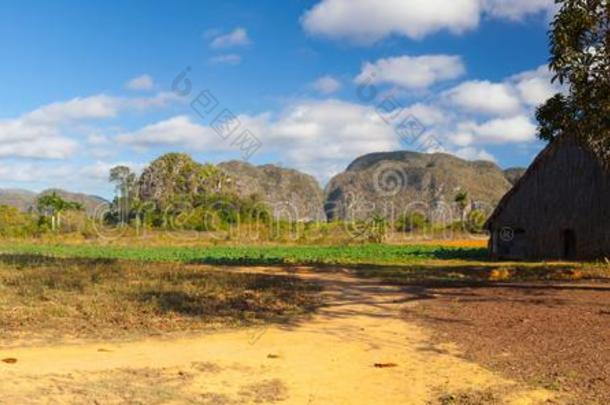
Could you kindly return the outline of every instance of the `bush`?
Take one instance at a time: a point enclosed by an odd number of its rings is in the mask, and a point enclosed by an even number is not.
[[[0,205],[0,236],[5,237],[24,237],[33,236],[39,234],[41,231],[36,220],[32,215],[20,212],[17,208],[3,205]]]
[[[419,212],[413,212],[413,213],[402,215],[398,220],[396,224],[396,230],[400,232],[409,232],[426,229],[430,225],[428,220],[426,216]]]
[[[478,233],[483,232],[483,227],[488,217],[486,213],[482,211],[478,210],[473,210],[467,215],[466,226],[469,232]]]

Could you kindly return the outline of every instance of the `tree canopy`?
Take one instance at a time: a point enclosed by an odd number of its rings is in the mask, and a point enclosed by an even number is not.
[[[554,75],[553,80],[566,86],[566,92],[554,96],[538,109],[537,114],[539,125],[539,138],[550,141],[564,134],[572,134],[587,142],[606,162],[610,156],[610,0],[556,0],[560,8],[553,21],[549,32],[551,56],[549,66]]]
[[[144,171],[140,177],[138,184],[139,196],[142,201],[154,201],[160,209],[180,198],[190,203],[195,197],[227,192],[230,182],[229,177],[220,169],[210,164],[201,164],[194,161],[189,155],[178,153],[168,153],[153,161]]]
[[[55,215],[64,211],[69,210],[82,210],[83,208],[82,204],[75,202],[65,200],[60,196],[54,192],[53,193],[44,195],[38,198],[37,205],[39,211],[45,213],[50,213],[50,215]]]

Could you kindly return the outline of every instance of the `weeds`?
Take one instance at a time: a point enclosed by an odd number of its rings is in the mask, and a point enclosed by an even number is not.
[[[80,337],[114,337],[121,335],[202,329],[211,326],[234,326],[292,322],[295,316],[313,312],[319,304],[318,288],[315,284],[302,281],[292,277],[222,272],[178,263],[147,263],[132,261],[46,258],[33,255],[2,256],[0,267],[0,321],[3,339],[35,332],[42,335]]]

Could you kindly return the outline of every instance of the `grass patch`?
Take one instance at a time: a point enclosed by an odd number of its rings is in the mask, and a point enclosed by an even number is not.
[[[35,333],[49,337],[114,337],[133,334],[144,334],[205,329],[214,326],[243,326],[273,323],[290,323],[296,316],[313,312],[319,304],[319,285],[288,276],[274,276],[258,274],[233,273],[177,263],[155,263],[136,261],[122,261],[111,259],[55,258],[32,255],[2,255],[0,259],[0,322],[5,340]]]

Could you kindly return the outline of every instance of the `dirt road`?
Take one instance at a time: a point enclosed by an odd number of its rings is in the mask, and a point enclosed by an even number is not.
[[[188,402],[218,404],[247,403],[331,404],[419,404],[488,398],[505,403],[543,403],[551,396],[548,392],[521,386],[462,359],[454,347],[433,345],[430,332],[400,319],[399,314],[405,295],[398,287],[384,286],[374,281],[357,279],[343,273],[316,273],[301,269],[297,275],[324,283],[328,303],[314,318],[296,326],[257,328],[186,337],[170,337],[124,342],[105,342],[43,347],[0,349],[0,372],[0,403],[147,403],[183,403]],[[260,271],[278,273],[278,269],[254,269]]]

